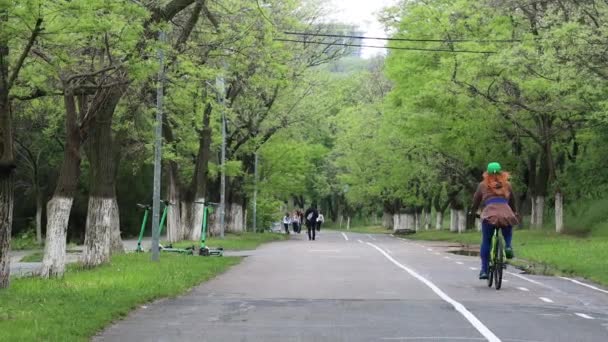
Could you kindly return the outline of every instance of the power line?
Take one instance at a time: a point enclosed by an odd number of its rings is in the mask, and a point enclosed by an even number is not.
[[[522,42],[522,40],[510,39],[501,39],[491,40],[487,39],[483,40],[467,39],[425,39],[403,38],[374,37],[352,35],[330,34],[321,33],[301,32],[295,32],[285,31],[284,34],[291,35],[309,36],[318,37],[348,38],[356,39],[377,40],[394,41],[417,42],[438,42],[447,43],[468,42],[487,43],[494,42],[505,43]]]
[[[374,48],[382,49],[401,50],[417,51],[438,52],[461,53],[468,53],[489,54],[496,53],[496,51],[488,51],[466,50],[437,49],[431,48],[422,48],[402,47],[380,46],[372,45],[354,44],[334,42],[333,43],[316,41],[309,41],[288,39],[278,38],[273,39],[276,41],[302,43],[317,44],[322,45],[351,47]]]

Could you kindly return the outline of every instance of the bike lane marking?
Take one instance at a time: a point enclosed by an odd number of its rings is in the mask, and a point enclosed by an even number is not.
[[[592,316],[582,313],[576,313],[574,314],[582,318],[593,320],[594,318]]]
[[[346,241],[349,241],[349,239],[347,235],[343,232],[341,233]]]
[[[500,342],[501,340],[471,312],[462,304],[451,298],[436,285],[413,270],[397,261],[381,248],[373,244],[368,242],[368,245],[374,248],[394,264],[424,284],[428,287],[443,300],[453,306],[455,310],[459,312],[476,330],[490,342]]]
[[[578,281],[578,280],[566,277],[561,276],[558,278],[564,279],[579,285],[584,286],[591,289],[608,294],[608,291],[602,289],[595,286]]]

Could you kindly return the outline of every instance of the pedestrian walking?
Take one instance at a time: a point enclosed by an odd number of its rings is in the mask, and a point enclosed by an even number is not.
[[[297,211],[294,211],[291,221],[293,226],[293,230],[294,232],[299,234],[300,232],[300,219]]]
[[[316,224],[317,222],[318,212],[315,206],[311,206],[311,207],[307,209],[304,215],[305,217],[307,229],[309,240],[315,240],[316,236]]]
[[[289,214],[290,213],[286,213],[283,219],[283,223],[285,230],[286,234],[290,234],[289,230],[289,226],[291,222],[291,218]]]
[[[316,228],[317,232],[320,232],[321,226],[324,222],[324,217],[320,210],[318,213],[318,216],[316,222]]]

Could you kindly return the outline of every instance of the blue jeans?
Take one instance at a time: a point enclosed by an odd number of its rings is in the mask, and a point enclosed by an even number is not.
[[[484,220],[482,223],[482,241],[480,249],[481,265],[481,271],[487,273],[488,271],[489,260],[490,254],[492,237],[496,228],[496,227]],[[505,242],[505,247],[510,248],[512,239],[512,226],[501,229]]]

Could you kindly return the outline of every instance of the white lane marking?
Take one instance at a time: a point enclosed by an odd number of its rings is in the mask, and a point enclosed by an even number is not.
[[[341,233],[346,241],[350,240],[349,239],[347,235],[343,232]]]
[[[608,291],[602,289],[592,285],[581,282],[577,280],[566,277],[559,277],[561,278],[572,282],[579,285],[587,287],[600,292],[607,293],[608,295]]]
[[[444,259],[451,260],[451,258],[447,256],[445,256]]]
[[[379,247],[369,242],[367,244],[376,249],[390,261],[394,264],[408,273],[413,277],[417,279],[428,287],[443,300],[451,305],[470,322],[472,326],[476,328],[480,334],[486,338],[490,342],[501,342],[501,340],[472,313],[462,304],[456,301],[450,297],[438,287],[430,281],[411,269],[398,262]]]
[[[432,252],[434,250],[431,248],[427,248],[427,252],[428,251]]]
[[[529,278],[515,273],[509,272],[507,272],[507,273],[529,282],[540,286],[547,287],[547,286],[539,282]]]
[[[539,299],[545,302],[549,303],[553,303],[553,300],[550,299],[545,297],[539,297]]]
[[[395,340],[399,341],[412,340],[478,340],[482,341],[486,339],[481,338],[459,337],[447,337],[433,336],[431,337],[382,337],[381,340]]]
[[[524,287],[517,287],[517,289],[518,289],[525,292],[529,292],[529,289],[528,289]]]
[[[468,268],[474,271],[477,271],[479,269],[475,267],[470,267]]]
[[[378,240],[371,235],[371,234],[367,234],[368,237],[373,240],[375,241]]]
[[[362,240],[358,239],[358,242],[362,244],[364,243]]]
[[[458,261],[456,261],[456,264],[462,265],[465,263]]]
[[[593,317],[583,313],[575,313],[575,315],[576,315],[583,318],[592,320],[594,319]]]
[[[435,252],[434,254],[439,256],[440,254],[441,256],[441,253]]]
[[[504,282],[509,282],[509,280],[505,279],[501,280]]]

